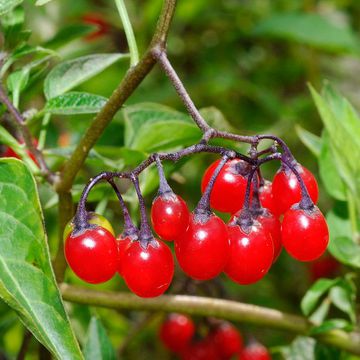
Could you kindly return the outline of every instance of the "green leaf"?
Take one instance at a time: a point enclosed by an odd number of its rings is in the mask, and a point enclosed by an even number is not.
[[[22,3],[24,1],[22,0],[0,0],[0,16],[1,16],[10,11],[15,7]]]
[[[320,325],[324,320],[327,316],[329,312],[331,304],[331,299],[330,301],[329,297],[325,297],[322,302],[317,308],[311,315],[309,318],[309,320],[315,324]]]
[[[128,58],[128,54],[94,54],[66,61],[59,64],[52,69],[46,78],[44,84],[44,92],[47,99],[50,99],[63,94],[98,74],[116,62],[121,59]]]
[[[99,112],[101,108],[105,105],[107,99],[103,97],[98,95],[81,92],[71,92],[52,98],[47,102],[45,107],[43,111],[48,113],[60,115],[87,114],[95,113]]]
[[[336,279],[320,279],[314,283],[306,293],[301,302],[301,309],[305,316],[308,316],[312,312],[313,312],[318,303],[320,299],[331,287],[335,285],[339,281]]]
[[[0,159],[0,166],[0,295],[3,300],[18,313],[21,320],[32,332],[35,336],[56,358],[69,359],[82,359],[81,353],[73,333],[52,271],[41,209],[34,179],[26,167],[21,161],[14,159]]]
[[[346,188],[344,182],[340,176],[338,171],[338,167],[336,161],[331,145],[330,141],[329,136],[325,130],[322,136],[322,143],[321,152],[319,158],[319,168],[321,179],[328,193],[334,198],[341,201],[346,201],[347,199]]]
[[[339,309],[344,312],[348,315],[354,325],[356,321],[355,304],[355,292],[352,286],[345,280],[342,278],[338,285],[331,288],[329,295],[333,304]]]
[[[212,107],[208,107],[200,109],[199,111],[200,113],[210,126],[218,130],[224,131],[235,132],[237,131],[234,128],[228,121],[220,110],[213,106]]]
[[[37,6],[41,6],[46,4],[50,2],[51,1],[53,0],[37,0],[35,4]]]
[[[314,336],[320,334],[336,329],[341,329],[350,331],[353,329],[352,328],[351,324],[347,321],[343,319],[332,319],[324,322],[320,325],[312,328],[310,331],[310,335]]]
[[[124,109],[125,125],[125,146],[133,149],[150,152],[167,150],[186,146],[198,141],[201,139],[201,132],[193,122],[188,115],[174,110],[168,107],[162,105],[151,103],[143,103],[131,106]]]
[[[340,26],[317,14],[301,13],[281,13],[266,18],[255,27],[253,31],[253,35],[291,41],[321,49],[333,52],[352,53],[359,54],[359,43],[355,34],[348,26]]]
[[[325,360],[323,359],[330,360],[338,360],[340,359],[345,360],[350,360],[350,358],[342,356],[341,351],[341,350],[335,347],[334,347],[317,342],[315,348],[315,359],[318,360]]]
[[[308,131],[304,129],[300,126],[296,124],[295,129],[300,139],[307,148],[317,157],[321,156],[320,155],[321,150],[322,146],[322,139],[319,137]]]
[[[88,331],[87,338],[84,348],[84,355],[86,360],[115,360],[116,358],[115,351],[108,337],[104,328],[99,319],[93,317],[90,322]]]
[[[314,360],[314,350],[316,342],[314,339],[307,337],[302,336],[298,336],[291,344],[286,354],[286,360]]]

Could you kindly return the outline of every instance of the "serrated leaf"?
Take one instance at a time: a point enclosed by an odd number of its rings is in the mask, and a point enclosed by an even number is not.
[[[0,16],[1,16],[10,11],[14,8],[19,5],[24,1],[22,0],[0,0]]]
[[[26,167],[21,161],[14,159],[0,159],[0,166],[0,297],[17,312],[22,321],[42,344],[57,358],[82,359],[82,355],[73,333],[52,271],[43,223],[43,219],[34,178]]]
[[[253,35],[292,41],[333,52],[354,53],[359,54],[360,47],[356,35],[349,27],[336,24],[317,14],[301,13],[281,13],[266,18],[255,27],[253,31]]]
[[[81,92],[68,92],[68,93],[52,98],[47,102],[45,107],[42,111],[49,113],[59,115],[88,114],[95,113],[98,113],[108,100],[106,98],[98,95]]]
[[[115,351],[108,337],[104,328],[99,319],[93,317],[90,322],[90,323],[87,335],[87,339],[84,348],[84,355],[86,360],[115,360],[116,358]]]
[[[314,283],[306,293],[301,302],[301,309],[305,316],[308,316],[312,312],[313,312],[318,303],[320,299],[331,287],[335,285],[339,281],[336,279],[320,279]]]
[[[98,74],[117,61],[121,59],[128,58],[128,54],[95,54],[93,55],[89,55],[66,61],[59,64],[52,69],[46,78],[44,84],[44,91],[45,95],[48,100],[55,97],[63,94]]]
[[[321,150],[322,146],[322,139],[319,137],[308,131],[304,129],[300,126],[296,125],[295,129],[300,139],[307,148],[317,157],[321,156],[320,155]]]

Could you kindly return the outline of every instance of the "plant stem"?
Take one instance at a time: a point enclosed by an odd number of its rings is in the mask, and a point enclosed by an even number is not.
[[[133,30],[128,14],[125,4],[124,0],[115,0],[116,5],[123,25],[129,48],[130,54],[130,64],[131,66],[135,66],[139,61],[139,54],[137,45]]]
[[[258,325],[281,330],[293,332],[298,334],[307,335],[313,325],[306,318],[263,307],[227,300],[184,295],[164,295],[156,298],[146,299],[140,298],[133,294],[128,293],[101,291],[97,291],[86,288],[74,286],[63,283],[60,287],[64,300],[76,303],[115,309],[154,311],[177,312],[192,315],[217,317],[224,319]],[[355,354],[360,355],[360,334],[356,332],[349,333],[339,330],[334,330],[325,333],[317,337],[318,340],[327,344],[335,346],[341,349]]]

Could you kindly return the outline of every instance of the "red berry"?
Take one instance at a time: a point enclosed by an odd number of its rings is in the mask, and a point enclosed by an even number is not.
[[[95,25],[96,29],[85,37],[85,40],[90,41],[95,40],[102,37],[110,32],[110,26],[108,22],[100,15],[96,13],[89,13],[82,16],[82,19],[85,24]]]
[[[161,326],[159,334],[162,341],[165,346],[170,350],[176,353],[183,351],[189,344],[195,332],[195,327],[193,322],[191,318],[185,315],[179,314],[169,314],[169,317],[165,320]]]
[[[314,282],[319,279],[322,278],[330,278],[335,277],[338,272],[340,268],[340,264],[336,259],[331,256],[327,255],[329,256],[323,256],[320,258],[310,263],[309,264],[309,270],[311,278],[311,281]]]
[[[200,341],[199,341],[192,344],[181,354],[181,360],[219,360],[219,358],[214,345],[210,339],[205,339]]]
[[[117,240],[118,252],[118,265],[117,270],[120,275],[122,275],[122,271],[125,253],[132,241],[132,238],[128,236],[124,237],[121,235],[115,240]]]
[[[282,215],[279,213],[277,213],[278,209],[274,200],[274,198],[272,190],[272,184],[269,180],[265,180],[263,185],[259,188],[259,195],[261,206],[267,209],[273,214],[277,216]]]
[[[249,165],[242,160],[238,159],[228,160],[221,170],[216,180],[210,196],[210,203],[211,207],[219,211],[231,213],[234,213],[243,207],[247,182],[247,175],[249,172]],[[215,170],[219,164],[220,160],[217,160],[207,169],[203,177],[201,187],[203,192],[204,192]]]
[[[274,215],[268,211],[264,211],[264,213],[256,217],[256,219],[261,225],[266,232],[270,233],[271,236],[273,241],[274,249],[274,257],[273,262],[275,262],[278,257],[279,256],[282,249],[281,234],[281,224],[278,218]]]
[[[102,227],[99,226],[87,229],[78,234],[70,234],[65,241],[65,257],[70,267],[77,276],[86,282],[95,284],[104,282],[109,280],[115,275],[117,264],[117,246],[115,238],[109,231]]]
[[[292,171],[288,169],[280,169],[275,176],[272,185],[272,189],[275,205],[277,209],[275,214],[282,214],[286,212],[293,204],[298,203],[301,199],[301,189],[298,181],[296,177]],[[313,174],[307,169],[299,164],[297,164],[296,168],[304,182],[310,196],[314,203],[316,203],[318,199],[318,187],[317,182]]]
[[[162,239],[171,241],[184,233],[188,227],[189,221],[189,210],[184,200],[180,196],[173,194],[168,195],[164,195],[156,197],[152,204],[151,215],[152,223],[155,231]]]
[[[211,334],[211,338],[215,345],[216,350],[218,354],[221,359],[226,360],[231,359],[235,354],[239,354],[242,349],[243,345],[243,340],[239,331],[231,324],[227,322],[224,322],[214,330]]]
[[[297,204],[285,213],[282,225],[282,242],[284,247],[289,254],[296,259],[302,261],[311,261],[320,257],[325,251],[327,247],[329,239],[329,233],[326,221],[319,209],[315,206],[310,210],[301,210]]]
[[[239,360],[271,360],[271,357],[267,349],[261,344],[257,342],[255,342],[245,347],[247,348],[244,348],[239,357]]]
[[[175,240],[175,253],[180,266],[186,274],[197,280],[208,280],[217,276],[222,272],[229,256],[229,243],[226,225],[220,218],[213,214],[206,220],[198,219],[198,216],[191,214],[188,230],[183,235]]]
[[[174,262],[172,254],[170,250],[163,242],[154,239],[144,248],[141,246],[140,241],[135,241],[130,244],[123,257],[122,274],[125,281],[130,290],[140,297],[155,297],[164,293],[169,287],[173,277],[174,271]]]
[[[270,233],[263,228],[260,224],[255,222],[251,227],[247,234],[239,225],[228,225],[228,230],[230,242],[230,256],[224,271],[233,281],[243,285],[254,283],[263,278],[270,268],[274,257],[274,245]]]
[[[22,159],[21,158],[12,148],[8,147],[7,146],[2,156],[3,157],[13,157],[18,159]],[[35,164],[39,166],[39,165],[34,155],[28,150],[26,150],[27,153],[29,157],[33,160]],[[38,142],[37,139],[34,139],[34,142],[33,142],[36,148],[38,146]],[[24,141],[20,140],[22,141],[19,141],[19,144],[24,144]]]

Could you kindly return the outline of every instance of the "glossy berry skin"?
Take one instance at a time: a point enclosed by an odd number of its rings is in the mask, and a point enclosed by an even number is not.
[[[282,242],[285,249],[291,256],[300,261],[311,261],[320,257],[326,250],[329,240],[329,233],[326,221],[319,209],[315,206],[310,210],[303,210],[298,207],[298,205],[295,205],[284,214],[282,225]]]
[[[87,229],[77,234],[70,234],[65,241],[64,251],[66,259],[70,267],[79,278],[89,283],[96,284],[108,281],[114,276],[117,268],[117,246],[115,237],[106,229],[99,226],[98,227]]]
[[[275,176],[272,185],[272,190],[275,204],[276,208],[276,214],[283,214],[293,205],[301,200],[301,191],[299,183],[296,177],[289,168],[285,170],[280,169]],[[313,174],[307,169],[299,164],[297,164],[296,168],[304,182],[306,187],[313,202],[316,203],[318,199],[318,187],[317,182]]]
[[[248,233],[244,232],[239,225],[228,225],[228,230],[230,242],[230,256],[224,271],[232,280],[242,285],[245,285],[257,282],[266,275],[272,264],[274,256],[274,248],[272,239],[270,233],[263,228],[260,224],[255,222],[251,227]]]
[[[204,339],[191,344],[181,355],[181,360],[219,360],[219,356],[218,355],[215,347],[213,343],[210,339]]]
[[[88,223],[91,225],[97,225],[104,228],[110,232],[115,237],[115,233],[111,224],[105,217],[101,215],[94,212],[90,212],[86,215],[88,215]],[[74,222],[73,224],[74,219],[73,219],[69,221],[65,227],[63,237],[64,241],[67,238],[74,229]]]
[[[199,221],[196,215],[191,214],[190,217],[189,227],[182,237],[175,239],[175,253],[180,266],[185,273],[192,278],[198,280],[208,280],[214,278],[222,272],[229,256],[229,244],[227,228],[223,221],[213,213],[206,221]]]
[[[191,318],[185,315],[179,314],[173,313],[175,314],[170,314],[168,318],[163,322],[160,328],[159,335],[162,342],[167,348],[173,352],[177,353],[181,352],[190,344],[191,340],[194,335],[195,331],[195,327],[193,322]]]
[[[275,262],[280,254],[281,250],[282,250],[281,233],[281,224],[278,218],[267,210],[264,210],[266,211],[262,214],[256,217],[256,219],[261,225],[266,232],[269,232],[273,241],[274,251],[274,257],[273,262]]]
[[[158,296],[164,293],[170,285],[174,274],[174,262],[172,254],[169,248],[162,242],[156,239],[152,239],[145,249],[141,246],[140,241],[135,241],[130,244],[123,257],[122,274],[125,281],[130,290],[140,297],[148,298]]]
[[[272,184],[269,180],[265,180],[263,185],[259,188],[259,196],[260,202],[262,206],[263,207],[267,209],[273,214],[278,217],[282,214],[278,212],[278,208],[275,203],[273,194],[272,189]]]
[[[153,202],[151,210],[151,220],[155,231],[163,240],[172,241],[186,231],[189,223],[189,210],[184,200],[180,196],[173,194],[157,196]]]
[[[247,182],[247,175],[249,171],[249,165],[240,159],[233,159],[228,161],[227,161],[217,177],[212,190],[210,198],[210,204],[212,208],[222,212],[234,213],[243,207]],[[219,164],[220,160],[217,160],[206,170],[203,177],[201,186],[202,192],[204,192],[215,170]]]
[[[118,271],[119,275],[122,275],[122,271],[124,259],[125,254],[132,241],[132,239],[130,236],[126,236],[124,237],[121,235],[116,238],[117,242],[118,254],[118,260],[117,273]]]
[[[216,350],[220,359],[227,360],[231,359],[234,355],[239,354],[243,347],[243,340],[241,335],[239,331],[230,323],[224,322],[211,332],[211,337],[215,345]]]
[[[270,354],[266,348],[261,344],[256,342],[249,345],[245,348],[244,348],[239,357],[239,360],[271,360],[271,358]]]

